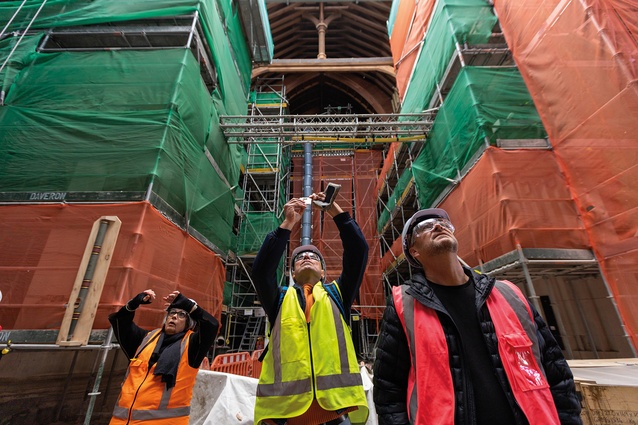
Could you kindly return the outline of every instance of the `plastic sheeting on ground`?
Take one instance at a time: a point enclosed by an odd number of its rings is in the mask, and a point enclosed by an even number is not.
[[[254,424],[254,413],[255,397],[258,380],[254,378],[204,370],[200,370],[193,391],[193,397],[191,403],[190,425],[224,425],[229,424],[250,425]],[[372,397],[372,386],[371,376],[363,366],[360,370],[370,413],[366,425],[377,425],[378,421]]]

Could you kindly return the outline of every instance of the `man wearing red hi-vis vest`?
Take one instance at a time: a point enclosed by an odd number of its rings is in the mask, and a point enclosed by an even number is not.
[[[419,211],[405,223],[402,235],[403,251],[411,265],[424,270],[402,286],[394,288],[384,315],[378,342],[374,367],[374,399],[380,425],[466,425],[502,425],[506,424],[527,425],[581,424],[579,403],[572,374],[561,350],[543,319],[514,284],[506,281],[497,281],[463,266],[457,257],[458,243],[454,235],[454,228],[446,211],[434,208]]]

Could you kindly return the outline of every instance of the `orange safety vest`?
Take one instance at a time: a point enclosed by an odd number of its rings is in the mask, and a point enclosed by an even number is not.
[[[174,388],[166,389],[166,384],[161,381],[161,375],[154,375],[155,363],[149,370],[149,361],[159,339],[161,329],[157,329],[148,333],[142,342],[134,358],[130,362],[122,389],[114,410],[110,425],[130,424],[159,425],[188,425],[192,392],[198,370],[188,365],[188,353],[189,341],[192,331],[187,331],[181,342],[181,355]]]
[[[560,425],[558,414],[541,364],[539,346],[532,313],[525,297],[515,285],[506,281],[497,281],[485,302],[493,322],[498,340],[498,351],[515,398],[530,424]],[[425,306],[406,293],[407,285],[393,288],[394,304],[408,341],[412,365],[409,373],[407,393],[407,404],[410,423],[416,425],[454,425],[455,409],[455,394],[450,368],[441,365],[449,365],[449,354],[444,331],[435,310]]]

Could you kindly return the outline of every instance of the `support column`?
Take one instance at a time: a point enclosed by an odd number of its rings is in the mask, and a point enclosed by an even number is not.
[[[318,52],[317,59],[325,59],[327,58],[325,46],[325,37],[326,31],[331,21],[340,17],[340,13],[332,14],[327,18],[325,18],[324,9],[324,4],[322,1],[319,5],[319,18],[304,14],[303,16],[314,24],[318,32]],[[342,6],[337,6],[337,8],[342,8]]]
[[[326,59],[327,57],[325,51],[325,34],[327,27],[327,26],[324,22],[320,22],[316,27],[318,31],[318,52],[317,59]],[[323,7],[323,2],[322,5]]]
[[[304,144],[304,165],[303,188],[303,196],[306,197],[310,196],[313,192],[312,183],[312,145],[309,141]],[[312,244],[312,205],[308,205],[305,210],[302,218],[301,237],[301,245]]]

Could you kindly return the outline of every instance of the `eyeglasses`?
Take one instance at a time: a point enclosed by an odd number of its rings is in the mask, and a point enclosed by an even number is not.
[[[187,313],[185,311],[181,310],[179,310],[171,309],[168,313],[168,317],[175,316],[176,316],[180,319],[183,319],[187,317]]]
[[[418,236],[424,233],[431,232],[437,224],[438,225],[448,230],[454,234],[455,229],[451,222],[445,219],[439,218],[430,218],[432,219],[427,219],[420,222],[415,225],[412,231],[412,242],[414,237]]]
[[[321,257],[317,254],[313,252],[302,252],[295,257],[294,262],[296,262],[306,258],[311,259],[309,260],[321,261]]]

